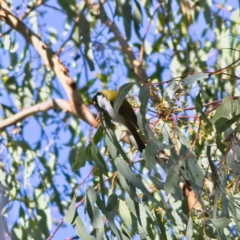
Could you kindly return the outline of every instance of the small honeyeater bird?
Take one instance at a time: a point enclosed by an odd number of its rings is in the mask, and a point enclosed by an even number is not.
[[[115,114],[113,106],[114,106],[114,102],[117,96],[117,92],[116,92],[112,90],[99,90],[93,98],[92,104],[94,105],[99,112],[107,112],[112,119],[113,120],[125,126],[130,132],[133,136],[135,140],[139,150],[141,152],[145,149],[145,145],[141,138],[140,137],[138,131],[139,129],[137,121],[137,117],[134,111],[129,102],[125,99],[119,109],[118,113],[116,114]]]

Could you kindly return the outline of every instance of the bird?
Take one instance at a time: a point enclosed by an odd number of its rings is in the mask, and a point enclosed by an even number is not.
[[[107,112],[113,121],[117,122],[125,126],[130,132],[133,136],[135,140],[138,147],[138,149],[141,153],[145,148],[145,145],[138,132],[139,131],[139,127],[137,121],[137,117],[132,107],[129,102],[125,99],[123,100],[122,105],[121,105],[117,114],[114,111],[114,102],[117,96],[117,92],[112,90],[105,89],[97,92],[94,96],[92,100],[93,107],[94,105],[98,111],[99,112]]]

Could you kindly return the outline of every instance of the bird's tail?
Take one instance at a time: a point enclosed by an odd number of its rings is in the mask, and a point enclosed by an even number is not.
[[[144,151],[142,150],[145,149],[145,145],[138,132],[136,131],[139,129],[135,129],[137,128],[133,125],[131,125],[131,128],[130,126],[129,130],[133,136],[135,140],[139,150],[140,152]]]

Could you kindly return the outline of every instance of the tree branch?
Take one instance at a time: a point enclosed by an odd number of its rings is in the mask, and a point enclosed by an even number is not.
[[[48,45],[41,41],[40,37],[33,32],[21,21],[15,16],[13,14],[7,5],[5,1],[0,0],[0,19],[24,36],[27,41],[32,44],[43,60],[46,66],[50,67],[54,72],[58,78],[66,92],[69,99],[69,107],[68,111],[72,113],[81,119],[93,126],[95,125],[95,118],[93,114],[87,106],[83,102],[83,100],[77,91],[75,82],[72,80],[68,74],[68,69],[63,65],[58,57],[51,49]]]
[[[43,112],[49,110],[49,109],[58,108],[63,110],[64,111],[69,111],[70,107],[70,105],[68,101],[61,99],[50,99],[46,101],[35,105],[28,108],[24,109],[18,113],[17,113],[10,117],[6,119],[2,120],[0,120],[0,130],[1,130],[20,121],[21,121],[29,116],[31,116],[39,112]]]

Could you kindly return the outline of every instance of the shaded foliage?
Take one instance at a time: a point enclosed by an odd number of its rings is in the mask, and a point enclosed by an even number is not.
[[[92,127],[67,113],[57,110],[37,114],[1,131],[0,202],[3,219],[7,219],[5,234],[15,239],[52,239],[61,231],[62,225],[68,226],[70,238],[75,233],[80,239],[110,239],[112,235],[120,239],[178,239],[184,236],[188,239],[234,239],[240,236],[239,165],[240,154],[239,139],[239,118],[240,110],[239,89],[239,40],[237,36],[239,23],[239,7],[233,0],[223,4],[209,1],[142,1],[128,0],[91,4],[84,1],[59,1],[53,3],[46,1],[29,1],[27,6],[20,1],[10,3],[14,14],[54,49],[64,62],[74,80],[84,101],[90,104],[92,95],[102,88],[117,88],[126,83],[121,90],[113,108],[118,109],[125,95],[129,93],[128,99],[134,108],[139,108],[138,115],[139,127],[147,142],[145,151],[141,155],[131,146],[119,140],[125,135],[122,128],[116,130],[110,120],[104,115],[101,119],[102,124],[94,134]],[[1,21],[0,26],[0,74],[2,79],[1,88],[1,118],[6,119],[25,108],[51,98],[65,98],[66,95],[52,71],[43,65],[34,48],[16,32]],[[149,83],[141,83],[127,52],[133,52],[149,78]],[[120,29],[122,39],[109,29],[108,20]],[[121,41],[130,45],[128,49],[122,48]],[[73,234],[70,224],[76,229]],[[52,21],[53,15],[58,21]]]

